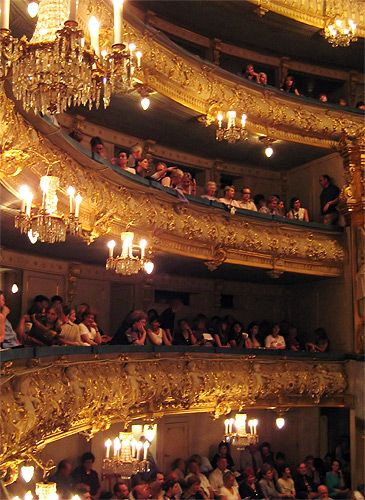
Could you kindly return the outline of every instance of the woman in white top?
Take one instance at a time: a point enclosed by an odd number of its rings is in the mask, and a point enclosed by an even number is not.
[[[75,309],[71,309],[69,306],[65,305],[63,308],[63,322],[61,327],[60,340],[63,345],[89,345],[81,340],[79,325],[75,324],[76,317],[76,313]]]
[[[234,474],[230,471],[227,471],[223,473],[223,486],[220,488],[219,493],[222,496],[227,500],[241,500]]]
[[[151,322],[147,329],[147,335],[150,342],[154,345],[165,345],[172,346],[172,340],[168,336],[165,330],[160,327],[160,323],[158,318],[154,318]]]
[[[280,326],[277,323],[273,325],[272,329],[272,333],[266,337],[265,342],[265,347],[269,349],[279,350],[287,348],[286,347],[285,340],[283,336],[279,335],[280,330]]]
[[[84,342],[89,345],[99,345],[102,341],[101,336],[98,330],[95,322],[95,318],[94,314],[90,313],[90,311],[85,311],[82,316],[82,321],[79,325],[80,334],[82,342]]]
[[[290,202],[290,206],[291,208],[287,214],[288,219],[294,219],[309,222],[309,217],[307,209],[301,207],[301,202],[299,198],[297,197],[293,197]]]

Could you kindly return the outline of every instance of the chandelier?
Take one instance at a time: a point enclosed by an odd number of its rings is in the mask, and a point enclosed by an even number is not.
[[[224,115],[221,111],[217,113],[218,128],[216,131],[216,139],[219,141],[225,140],[229,143],[232,144],[238,141],[247,139],[248,134],[245,128],[246,124],[247,116],[246,114],[242,114],[240,123],[237,125],[236,116],[237,116],[236,111],[231,110],[226,113],[226,125],[223,125]]]
[[[71,185],[67,191],[69,197],[70,211],[67,217],[57,211],[58,198],[56,193],[59,187],[59,177],[47,175],[40,178],[40,186],[42,193],[42,203],[39,209],[32,207],[33,195],[27,185],[20,188],[19,195],[21,199],[21,208],[18,215],[15,218],[15,227],[19,229],[22,234],[27,234],[32,243],[39,241],[45,243],[56,243],[65,241],[67,232],[72,235],[80,235],[82,230],[79,220],[79,211],[82,198],[78,193],[75,197],[75,190]]]
[[[154,267],[153,261],[146,260],[146,252],[147,242],[145,239],[141,239],[138,245],[133,243],[134,236],[134,232],[121,232],[122,247],[122,251],[120,255],[114,256],[114,250],[116,243],[114,240],[108,241],[109,255],[106,262],[106,270],[114,270],[117,274],[128,275],[136,274],[143,269],[148,274],[152,274]]]
[[[4,77],[11,66],[13,91],[16,99],[20,100],[26,111],[32,110],[46,114],[61,113],[71,106],[87,105],[90,109],[94,105],[98,108],[101,102],[107,107],[113,92],[126,93],[133,89],[136,73],[141,67],[142,52],[136,50],[135,44],[124,45],[122,37],[123,25],[123,0],[114,0],[114,41],[110,53],[103,50],[100,54],[99,39],[99,21],[92,15],[88,24],[90,44],[85,39],[84,33],[77,24],[77,1],[41,0],[37,25],[32,39],[28,41],[25,37],[19,40],[13,39],[10,34],[7,12],[7,22],[3,21],[1,25],[8,26],[0,31],[0,77]]]
[[[156,425],[133,425],[131,432],[120,432],[118,436],[112,441],[110,438],[105,441],[106,453],[102,465],[103,476],[113,475],[124,479],[128,479],[133,475],[139,472],[147,472],[149,469],[148,454],[148,450],[156,434]]]
[[[247,414],[236,414],[234,418],[226,419],[224,423],[225,425],[225,430],[224,439],[226,442],[231,444],[239,450],[243,449],[247,446],[251,444],[257,444],[259,439],[257,432],[258,420],[256,419],[252,419],[247,421]]]
[[[323,35],[327,40],[333,47],[342,46],[340,47],[345,47],[349,46],[351,42],[357,41],[356,32],[357,26],[355,22],[351,19],[341,19],[340,16],[336,16],[327,19],[324,26]]]

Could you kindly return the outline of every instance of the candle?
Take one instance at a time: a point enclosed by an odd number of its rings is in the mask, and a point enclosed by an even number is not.
[[[113,0],[114,8],[114,44],[121,44],[123,39],[123,32],[122,34],[123,26],[123,0]]]
[[[143,445],[144,452],[143,455],[143,460],[146,460],[147,458],[148,446],[149,448],[149,442],[147,441],[145,441]]]
[[[147,241],[144,239],[143,238],[140,242],[141,254],[141,260],[144,260],[145,254],[145,250],[147,245]]]
[[[141,53],[141,51],[137,51],[136,53],[137,63],[137,67],[140,68],[141,64],[142,51]]]
[[[109,249],[109,258],[113,258],[113,254],[116,243],[114,240],[110,240],[112,241],[109,241],[107,245]]]
[[[71,20],[76,21],[77,9],[77,0],[70,0],[70,5],[69,20]]]
[[[120,447],[121,447],[119,438],[117,436],[114,440],[114,457],[117,457],[119,453]]]
[[[225,427],[225,434],[229,433],[228,432],[229,424],[229,419],[227,419],[224,421]]]
[[[242,127],[245,127],[247,118],[247,115],[246,114],[242,114],[241,121]]]
[[[29,187],[26,185],[24,185],[20,187],[19,191],[19,195],[21,199],[21,212],[24,213],[25,211],[25,206],[27,197],[30,191],[29,192]]]
[[[132,457],[135,458],[136,454],[136,447],[137,441],[133,438],[131,441],[131,447],[132,453]]]
[[[98,20],[97,20],[95,16],[91,16],[88,25],[90,36],[91,45],[94,50],[96,55],[98,56],[100,55],[99,40],[99,32],[100,24]]]
[[[106,452],[106,458],[110,458],[110,450],[112,443],[111,439],[107,439],[105,442]]]
[[[70,214],[74,213],[73,212],[73,201],[75,193],[75,188],[71,186],[69,186],[67,190],[67,195],[68,195],[70,199],[69,202],[69,206]]]
[[[31,207],[32,203],[33,195],[30,191],[27,195],[26,200],[26,214],[29,218],[31,214]]]
[[[132,56],[134,51],[136,50],[136,45],[134,43],[130,43],[128,47],[130,52],[131,57]]]
[[[137,455],[136,457],[139,461],[140,459],[140,454],[143,447],[143,443],[140,441],[138,441],[136,445]]]
[[[218,112],[217,117],[219,128],[223,127],[222,126],[223,117],[223,113],[222,112]]]
[[[0,7],[0,29],[4,29],[9,30],[10,7],[10,0],[1,0]]]
[[[79,217],[79,210],[82,199],[81,195],[79,194],[78,193],[75,199],[75,217]]]

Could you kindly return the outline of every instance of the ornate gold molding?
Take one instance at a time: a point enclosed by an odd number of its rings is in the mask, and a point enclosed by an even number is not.
[[[134,419],[147,415],[151,417],[172,413],[189,412],[212,412],[216,417],[247,406],[268,407],[308,406],[332,404],[344,405],[347,376],[342,363],[332,362],[289,361],[278,358],[267,360],[253,357],[196,353],[157,353],[153,359],[149,354],[127,353],[101,356],[79,356],[75,353],[72,357],[53,357],[3,363],[1,383],[2,401],[0,412],[1,437],[0,466],[4,470],[21,462],[27,454],[39,452],[47,443],[78,432],[87,432],[90,437],[97,432],[108,428],[112,422],[122,421],[127,425]],[[105,383],[105,372],[109,376]]]
[[[118,235],[128,227],[153,239],[153,250],[198,258],[212,263],[211,268],[223,262],[259,267],[280,272],[287,271],[325,276],[336,276],[342,273],[345,252],[341,234],[292,225],[248,216],[231,215],[226,211],[193,203],[183,203],[166,192],[147,187],[114,172],[111,168],[93,161],[70,145],[61,132],[34,115],[28,115],[29,120],[42,129],[44,137],[15,112],[13,103],[2,94],[0,98],[0,105],[7,107],[7,119],[4,125],[4,134],[12,135],[13,140],[1,155],[0,171],[6,174],[11,167],[13,152],[21,151],[16,163],[18,171],[17,175],[5,176],[0,180],[7,189],[15,194],[23,183],[34,185],[34,192],[38,192],[39,177],[47,172],[55,172],[60,178],[61,192],[59,198],[60,206],[67,210],[68,202],[65,189],[71,184],[77,186],[83,198],[81,221],[85,231],[85,238],[88,243],[105,234]],[[76,162],[71,155],[78,157]]]

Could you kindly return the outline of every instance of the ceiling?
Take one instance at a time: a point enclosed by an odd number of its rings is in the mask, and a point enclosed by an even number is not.
[[[248,1],[236,0],[183,0],[130,0],[131,4],[145,11],[152,11],[162,18],[187,29],[212,39],[216,38],[228,43],[249,49],[256,49],[261,52],[298,59],[316,64],[357,70],[363,73],[364,65],[364,40],[360,39],[347,48],[332,48],[320,34],[319,29],[290,19],[271,12],[261,17],[257,13],[257,6]]]

